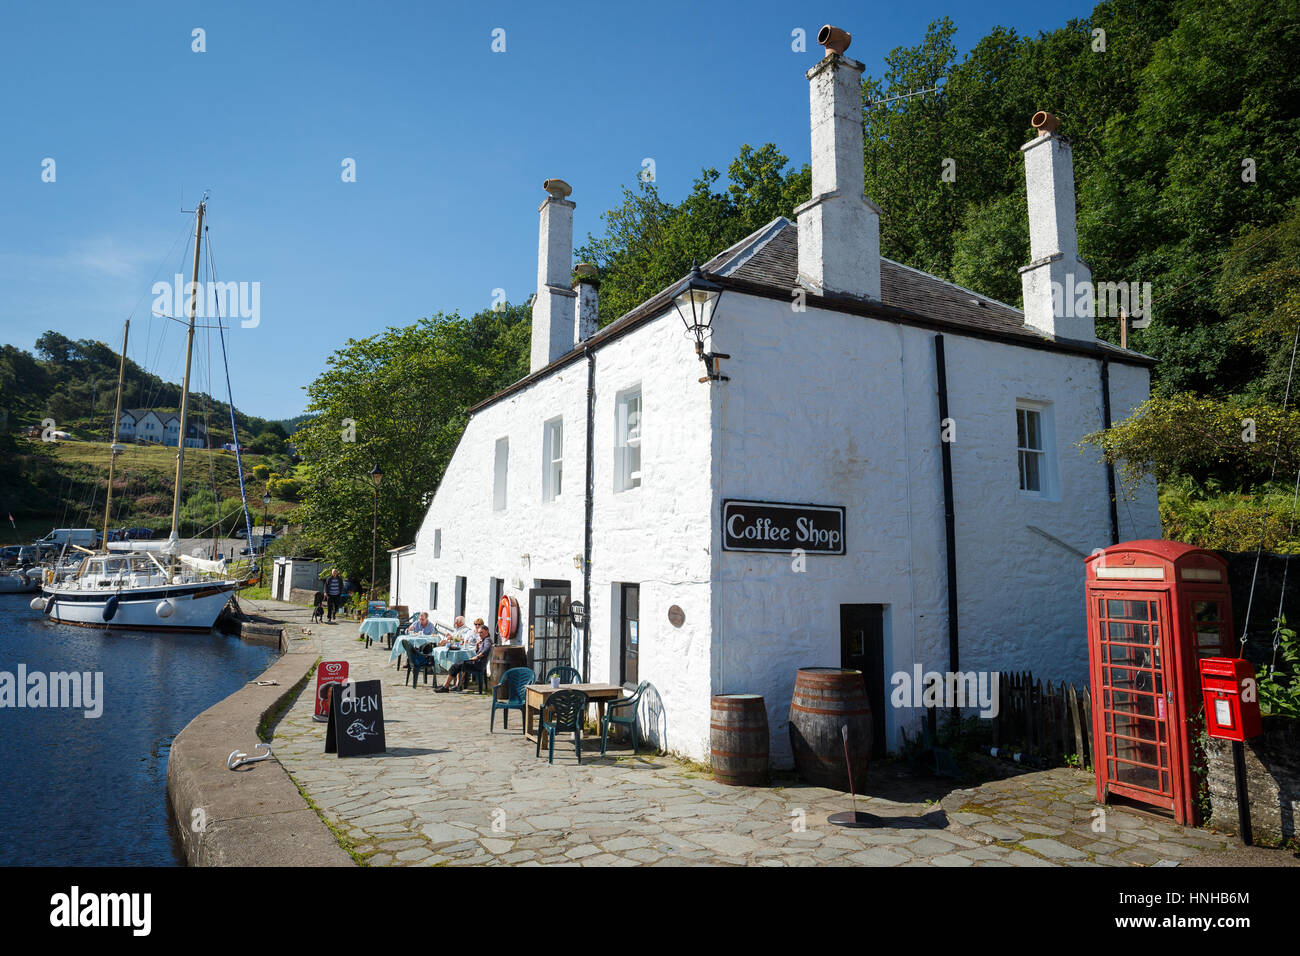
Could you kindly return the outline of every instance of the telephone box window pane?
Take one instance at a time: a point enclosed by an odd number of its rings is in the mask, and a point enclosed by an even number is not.
[[[1160,778],[1159,772],[1152,768],[1122,762],[1118,763],[1116,779],[1123,783],[1148,789],[1155,790],[1159,788]]]
[[[1109,626],[1109,640],[1116,642],[1150,645],[1151,641],[1150,628],[1145,624],[1136,624],[1112,621]]]
[[[1193,604],[1193,616],[1195,621],[1200,622],[1216,622],[1220,620],[1219,611],[1219,602],[1215,601],[1195,601]]]
[[[1111,645],[1110,663],[1151,669],[1155,665],[1151,648],[1138,645],[1129,646],[1121,645]]]
[[[1153,618],[1154,614],[1148,615],[1145,606],[1146,602],[1125,600],[1112,600],[1107,600],[1107,617],[1113,619],[1145,622]]]
[[[1118,713],[1125,713],[1131,715],[1149,717],[1155,717],[1156,713],[1155,697],[1148,694],[1142,693],[1130,693],[1116,692],[1115,697],[1115,703],[1114,710]]]

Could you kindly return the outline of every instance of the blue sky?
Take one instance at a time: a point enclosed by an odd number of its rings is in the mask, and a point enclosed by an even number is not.
[[[786,2],[588,4],[173,2],[4,3],[0,8],[0,69],[6,109],[0,153],[0,342],[30,349],[45,328],[120,345],[122,320],[133,314],[131,357],[166,378],[178,381],[184,354],[178,325],[150,315],[152,282],[189,270],[181,251],[187,215],[206,188],[214,256],[221,280],[260,283],[260,324],[228,333],[235,402],[249,414],[285,418],[303,411],[306,386],[345,341],[441,311],[468,314],[490,305],[495,287],[523,302],[536,282],[537,214],[542,180],[556,175],[574,185],[576,244],[602,229],[600,219],[651,156],[662,196],[675,202],[705,165],[724,169],[741,145],[774,142],[798,165],[809,160],[808,89],[802,73],[819,58],[815,30],[828,21],[854,34],[850,53],[878,77],[889,49],[919,43],[929,20],[952,16],[962,53],[998,23],[1029,35],[1089,14],[1092,2],[824,2],[814,9]],[[808,52],[791,51],[791,32],[808,31]],[[206,31],[206,53],[191,51],[194,28]],[[356,183],[340,179],[345,157],[356,161]],[[505,53],[490,50],[495,28],[505,29]],[[55,160],[55,182],[41,182],[44,159]]]

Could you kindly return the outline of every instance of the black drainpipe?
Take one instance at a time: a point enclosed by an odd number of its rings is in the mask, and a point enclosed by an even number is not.
[[[584,675],[589,681],[591,676],[591,662],[590,647],[592,627],[591,608],[591,575],[594,475],[595,362],[595,352],[587,347],[588,374],[586,432],[585,493],[585,511],[583,581],[584,626],[583,643]]]
[[[1115,474],[1113,465],[1107,463],[1106,468],[1107,479],[1111,545],[1119,543],[1119,537]],[[1109,377],[1109,361],[1106,357],[1101,362],[1101,382],[1104,428],[1108,431],[1112,425]]]
[[[958,581],[957,576],[954,499],[951,454],[951,443],[943,440],[943,430],[945,422],[949,417],[944,340],[942,334],[935,334],[934,342],[939,412],[940,445],[943,477],[948,609],[949,653],[949,672],[957,673],[959,665]],[[929,712],[933,721],[935,713],[933,709]],[[959,716],[954,707],[954,717]]]

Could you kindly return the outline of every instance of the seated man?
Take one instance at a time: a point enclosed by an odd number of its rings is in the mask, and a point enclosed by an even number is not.
[[[417,636],[415,635],[430,636],[435,634],[435,628],[433,623],[429,618],[427,611],[421,611],[417,621],[410,624],[407,632],[409,636]]]
[[[463,645],[468,643],[471,633],[466,624],[463,616],[456,616],[454,620],[453,631],[445,637],[441,643],[442,646],[453,644]]]
[[[478,627],[478,640],[475,646],[474,656],[470,660],[459,662],[453,665],[443,686],[436,688],[436,692],[445,693],[453,689],[463,689],[467,675],[479,672],[485,668],[488,664],[493,642],[489,629],[481,623]],[[451,686],[455,680],[455,687]]]

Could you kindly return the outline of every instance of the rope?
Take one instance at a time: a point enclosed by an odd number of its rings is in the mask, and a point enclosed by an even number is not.
[[[228,356],[225,344],[224,331],[218,305],[218,328],[222,349],[223,365],[226,379],[228,398],[228,409],[230,416],[233,443],[235,448],[236,463],[245,528],[250,551],[252,547],[251,519],[247,507],[245,480],[242,464],[242,447],[239,440],[228,363]],[[209,267],[215,277],[215,269],[211,247],[210,237],[207,237]]]

